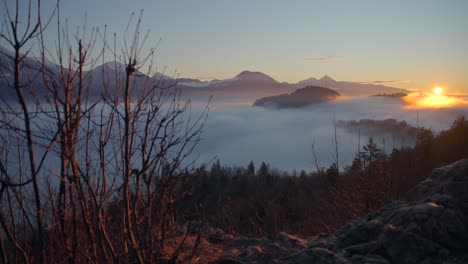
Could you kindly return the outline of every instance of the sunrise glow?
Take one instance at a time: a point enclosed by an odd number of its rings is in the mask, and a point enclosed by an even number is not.
[[[433,93],[430,94],[412,93],[403,98],[408,104],[406,108],[447,108],[464,105],[468,104],[466,101],[461,98],[447,95],[443,95],[444,91],[442,87],[436,87],[433,89]]]

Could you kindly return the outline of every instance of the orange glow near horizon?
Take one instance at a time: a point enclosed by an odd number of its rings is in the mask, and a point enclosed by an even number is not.
[[[457,106],[468,105],[468,102],[461,98],[452,96],[443,95],[444,90],[440,87],[435,87],[432,94],[411,93],[407,95],[407,96],[403,98],[408,104],[407,108],[448,108]]]

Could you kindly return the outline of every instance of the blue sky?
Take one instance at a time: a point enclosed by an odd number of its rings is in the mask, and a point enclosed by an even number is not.
[[[70,28],[82,25],[86,15],[87,24],[102,27],[107,24],[110,31],[122,34],[132,11],[138,12],[143,9],[143,29],[150,29],[151,33],[148,46],[154,45],[161,37],[162,41],[158,48],[157,65],[161,68],[167,66],[168,72],[178,71],[181,76],[197,78],[229,78],[244,70],[262,71],[280,81],[294,82],[307,78],[328,75],[338,80],[361,81],[394,81],[391,85],[399,87],[427,90],[439,85],[454,93],[463,92],[468,94],[468,76],[467,72],[468,46],[468,0],[428,0],[380,1],[372,0],[340,1],[326,0],[322,1],[224,0],[136,0],[132,1],[114,0],[61,0],[61,16],[68,19]],[[44,3],[44,10],[50,10],[53,0],[48,0]]]

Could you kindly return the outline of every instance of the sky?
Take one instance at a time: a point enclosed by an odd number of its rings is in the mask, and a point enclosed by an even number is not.
[[[156,65],[168,73],[178,72],[180,76],[206,80],[230,78],[245,70],[260,71],[271,76],[279,81],[296,82],[307,78],[328,75],[337,80],[364,82],[380,82],[390,86],[427,91],[441,85],[449,93],[456,94],[461,93],[468,94],[468,76],[467,72],[468,46],[468,0],[404,0],[384,1],[366,0],[346,1],[322,0],[295,0],[287,1],[265,0],[195,0],[60,0],[60,14],[63,19],[67,19],[70,29],[82,25],[103,27],[107,25],[109,31],[122,35],[132,12],[143,10],[142,30],[150,30],[147,48],[154,46],[158,43]],[[44,11],[53,9],[54,1],[48,0],[42,2]],[[10,6],[14,0],[5,0]]]

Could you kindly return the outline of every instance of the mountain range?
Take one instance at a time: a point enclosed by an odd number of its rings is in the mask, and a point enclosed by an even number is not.
[[[256,98],[287,93],[291,93],[298,89],[308,86],[322,87],[334,90],[344,96],[368,96],[378,94],[409,93],[404,89],[380,85],[343,81],[337,81],[328,76],[325,76],[319,79],[311,78],[294,83],[280,82],[265,74],[260,72],[244,71],[232,78],[223,80],[217,80],[202,82],[196,79],[180,79],[178,85],[188,92],[196,94],[202,91],[209,94],[225,96],[229,95],[233,96],[236,95],[240,97],[252,97]]]
[[[137,71],[134,78],[137,85],[142,84],[149,78],[160,86],[165,87],[177,85],[182,91],[183,96],[192,98],[212,96],[216,98],[253,98],[257,99],[263,97],[284,94],[289,94],[300,88],[310,86],[325,87],[336,91],[344,96],[364,96],[387,93],[407,93],[408,91],[398,88],[381,85],[366,84],[354,82],[336,81],[329,76],[325,76],[319,79],[311,78],[295,83],[280,82],[262,72],[244,71],[234,77],[222,80],[202,81],[197,79],[185,78],[174,78],[159,72],[150,77],[141,72]],[[90,86],[89,96],[101,96],[107,88],[113,87],[117,80],[125,77],[125,65],[119,62],[111,61],[98,66],[84,73],[87,82]],[[0,76],[2,76],[0,94],[4,98],[15,95],[8,88],[6,83],[12,83],[12,68],[11,53],[2,48],[0,54]],[[40,64],[36,58],[25,58],[25,67],[22,68],[23,74],[29,83],[36,87],[36,93],[44,92],[41,78],[41,74],[39,74]],[[49,61],[46,63],[47,71],[58,74],[61,68],[56,64]]]

